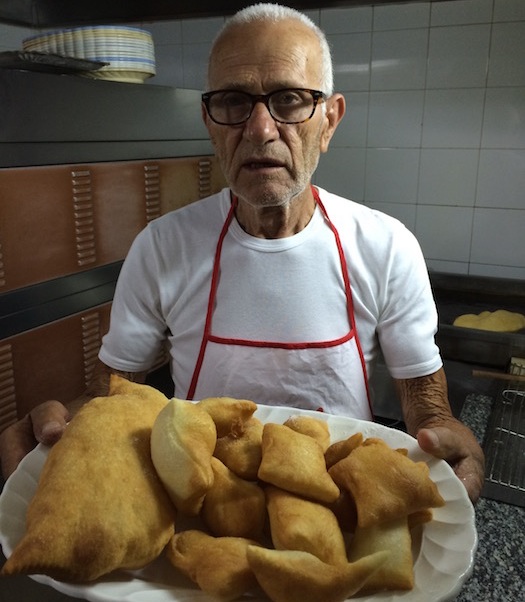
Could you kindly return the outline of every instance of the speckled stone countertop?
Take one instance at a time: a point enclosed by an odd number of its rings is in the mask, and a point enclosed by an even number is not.
[[[520,507],[484,498],[481,498],[476,505],[476,523],[478,534],[478,546],[472,573],[454,602],[518,602],[525,599],[525,508]],[[467,396],[460,418],[473,430],[480,443],[484,440],[485,432],[493,401],[491,397],[480,395]]]

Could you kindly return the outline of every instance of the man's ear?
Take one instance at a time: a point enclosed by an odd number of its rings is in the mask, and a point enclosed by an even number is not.
[[[204,123],[207,128],[208,126],[208,115],[204,102],[201,102],[201,116]]]
[[[325,122],[323,131],[321,135],[320,144],[320,149],[323,153],[327,152],[330,141],[339,123],[345,114],[346,106],[345,98],[342,94],[336,93],[326,100],[326,107]]]

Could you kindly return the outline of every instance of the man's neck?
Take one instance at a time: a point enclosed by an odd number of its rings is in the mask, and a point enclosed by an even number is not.
[[[247,233],[255,237],[271,239],[282,238],[292,236],[305,228],[312,218],[316,204],[312,193],[308,189],[308,193],[299,196],[282,206],[255,207],[239,198],[235,213],[238,223]]]

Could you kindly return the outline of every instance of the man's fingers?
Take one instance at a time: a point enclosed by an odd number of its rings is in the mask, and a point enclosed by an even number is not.
[[[37,441],[47,445],[52,445],[60,438],[67,424],[69,417],[69,413],[67,409],[64,405],[57,401],[52,400],[39,405],[30,412],[30,416],[34,435]]]
[[[484,481],[484,462],[483,457],[476,453],[477,449],[472,449],[461,435],[446,427],[422,428],[417,435],[417,440],[422,450],[449,463],[457,476],[463,483],[472,502],[476,502],[480,495]]]
[[[422,450],[438,458],[447,460],[451,464],[462,459],[469,455],[469,450],[464,445],[460,436],[450,429],[443,427],[437,427],[433,428],[425,428],[420,430],[417,434],[418,443]]]

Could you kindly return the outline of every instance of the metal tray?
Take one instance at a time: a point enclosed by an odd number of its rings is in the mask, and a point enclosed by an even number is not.
[[[508,380],[496,399],[487,430],[484,447],[486,462],[485,482],[482,495],[484,497],[520,506],[525,508],[525,380]],[[525,368],[520,366],[516,367],[511,366],[511,374],[515,374],[520,377],[525,376]]]
[[[97,70],[109,63],[71,57],[67,57],[51,54],[34,52],[18,51],[6,51],[0,53],[0,68],[13,69],[18,69],[59,74],[68,74],[93,71]]]

